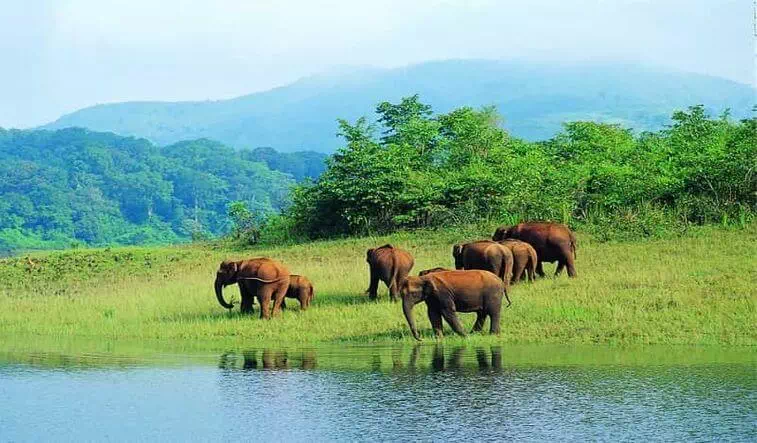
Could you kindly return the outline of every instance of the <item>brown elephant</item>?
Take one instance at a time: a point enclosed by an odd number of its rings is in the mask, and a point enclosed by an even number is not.
[[[465,332],[455,312],[477,312],[477,318],[473,328],[473,333],[482,330],[487,315],[490,319],[490,333],[498,335],[500,328],[500,317],[503,295],[511,306],[505,283],[494,274],[488,271],[476,270],[435,272],[421,277],[409,277],[402,283],[400,292],[403,300],[403,311],[412,334],[416,340],[421,340],[416,327],[412,313],[413,307],[423,300],[427,305],[428,316],[437,337],[442,338],[442,319],[443,317],[457,334],[464,336]]]
[[[513,284],[527,277],[529,281],[534,281],[536,267],[538,260],[538,256],[534,248],[528,243],[514,239],[507,239],[499,242],[510,250],[513,256],[513,273],[511,281]]]
[[[315,295],[313,286],[311,282],[307,277],[300,275],[292,274],[290,277],[290,281],[288,290],[286,294],[286,298],[294,298],[298,299],[301,308],[300,309],[304,311],[309,307]],[[283,303],[281,307],[286,307]]]
[[[455,262],[455,268],[459,270],[464,269],[466,270],[477,269],[490,271],[502,279],[508,286],[513,267],[513,256],[510,250],[506,247],[496,242],[488,240],[483,240],[464,244],[457,244],[453,246],[453,255]]]
[[[383,281],[389,289],[390,297],[392,301],[396,301],[398,296],[400,283],[407,277],[414,264],[414,259],[410,253],[402,249],[395,247],[391,244],[387,244],[376,248],[367,249],[366,260],[369,265],[370,273],[370,284],[367,293],[371,299],[376,299],[379,280]]]
[[[304,311],[308,308],[314,298],[314,290],[311,281],[305,276],[294,274],[290,274],[290,282],[284,302],[283,300],[280,308],[286,309],[286,298],[291,298],[298,299],[300,305],[300,309]],[[252,303],[254,306],[254,297]]]
[[[543,262],[559,262],[554,276],[558,276],[567,265],[569,277],[576,277],[575,263],[576,255],[576,237],[569,227],[563,224],[548,222],[528,222],[512,226],[504,226],[497,228],[493,236],[493,240],[498,241],[510,238],[517,239],[527,242],[535,249],[538,259],[536,269],[536,273],[541,276],[545,276],[542,265]]]
[[[451,271],[452,269],[440,267],[436,267],[434,268],[427,269],[419,272],[418,276],[422,276],[436,272]]]
[[[226,302],[223,297],[223,287],[238,283],[242,300],[240,308],[242,313],[251,313],[254,297],[257,297],[261,307],[261,318],[271,319],[270,305],[271,299],[274,298],[273,315],[280,313],[281,305],[286,295],[290,281],[290,273],[286,267],[273,259],[265,258],[255,258],[241,261],[225,261],[221,263],[217,272],[215,283],[215,290],[218,301],[224,308],[232,309],[234,305]]]

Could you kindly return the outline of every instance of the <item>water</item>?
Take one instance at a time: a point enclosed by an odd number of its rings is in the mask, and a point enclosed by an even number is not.
[[[757,441],[757,377],[754,351],[671,348],[636,349],[544,347],[460,347],[429,344],[415,347],[332,347],[309,349],[253,349],[214,351],[151,351],[115,346],[106,350],[53,352],[30,351],[21,345],[0,352],[0,441],[58,440],[143,440],[196,441],[219,440],[289,441],[472,441],[510,440],[527,441],[644,440],[667,441]]]

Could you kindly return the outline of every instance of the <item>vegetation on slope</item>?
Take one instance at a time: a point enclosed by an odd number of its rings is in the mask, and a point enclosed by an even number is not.
[[[280,151],[287,152],[305,149],[331,153],[340,145],[333,128],[336,118],[357,119],[380,100],[397,101],[403,96],[418,94],[439,112],[445,113],[461,106],[496,106],[505,117],[504,127],[515,136],[529,140],[542,140],[552,137],[560,131],[564,122],[582,120],[619,123],[640,130],[659,130],[667,123],[672,112],[700,102],[713,114],[730,107],[738,119],[747,116],[754,103],[755,92],[752,87],[727,80],[703,75],[667,71],[631,64],[589,63],[579,64],[481,60],[448,60],[431,62],[393,69],[361,69],[346,73],[329,73],[307,78],[290,85],[229,100],[169,103],[143,102],[97,105],[69,114],[50,124],[49,129],[75,126],[147,138],[159,144],[168,144],[187,139],[210,138],[235,147],[273,146]]]
[[[230,202],[241,201],[257,215],[272,213],[281,209],[288,200],[288,193],[295,180],[319,175],[325,155],[314,153],[286,154],[279,156],[274,150],[238,151],[209,140],[186,141],[160,148],[143,139],[136,139],[78,129],[51,131],[0,130],[0,253],[16,249],[63,248],[79,244],[91,245],[173,243],[187,240],[193,235],[217,235],[229,232],[230,222],[227,213]]]

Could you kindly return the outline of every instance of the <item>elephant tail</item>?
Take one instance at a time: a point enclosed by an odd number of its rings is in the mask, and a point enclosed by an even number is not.
[[[311,284],[310,289],[310,294],[309,296],[311,300],[313,300],[315,296],[315,292],[313,287]]]
[[[502,275],[500,276],[507,287],[509,285],[509,281],[512,276],[513,260],[508,261],[506,256],[503,255],[502,260],[501,267],[501,271]]]
[[[278,282],[289,279],[289,275],[285,278],[281,278],[270,280],[254,277],[239,277],[238,280],[249,280],[258,281],[264,283],[273,283]]]
[[[395,254],[393,254],[392,257],[392,266],[393,266],[391,278],[389,287],[390,291],[390,293],[394,293],[393,291],[397,289],[397,284],[398,284],[397,280],[396,282],[399,271],[399,267],[397,262],[397,258]]]
[[[576,250],[577,242],[575,234],[571,231],[570,233],[571,249],[575,260],[577,257]]]

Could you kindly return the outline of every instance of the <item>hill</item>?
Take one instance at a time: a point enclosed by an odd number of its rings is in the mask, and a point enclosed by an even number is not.
[[[297,180],[320,175],[325,155],[315,153],[297,153],[279,154],[274,150],[238,151],[211,140],[203,139],[181,142],[161,148],[146,140],[75,128],[54,131],[38,130],[0,130],[0,252],[32,248],[59,248],[81,243],[91,245],[167,243],[178,242],[203,233],[218,234],[229,230],[228,204],[242,200],[255,216],[278,211],[288,200],[289,189]]]
[[[559,131],[563,122],[581,120],[621,123],[637,130],[657,130],[667,123],[672,112],[700,102],[714,116],[729,107],[736,118],[745,117],[757,101],[754,88],[725,79],[696,74],[667,71],[629,64],[552,64],[516,61],[450,60],[424,63],[396,69],[352,69],[312,76],[283,87],[227,100],[196,102],[134,102],[98,105],[63,116],[45,127],[55,129],[75,126],[147,138],[158,144],[168,144],[187,139],[210,138],[237,148],[271,146],[284,153],[304,149],[330,153],[342,142],[335,137],[335,119],[342,118],[353,120],[366,114],[381,101],[398,101],[401,97],[418,94],[437,112],[444,113],[461,106],[495,105],[504,117],[504,126],[516,136],[532,140],[549,138]]]

